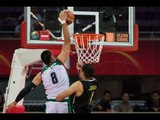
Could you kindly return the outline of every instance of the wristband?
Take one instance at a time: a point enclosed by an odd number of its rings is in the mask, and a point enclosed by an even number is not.
[[[59,22],[62,24],[66,23],[66,21],[64,20],[60,20],[62,19],[58,18]]]

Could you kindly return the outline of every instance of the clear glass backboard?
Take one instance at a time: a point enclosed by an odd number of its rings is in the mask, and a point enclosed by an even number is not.
[[[72,37],[75,34],[79,33],[79,34],[83,33],[104,34],[105,36],[105,40],[103,44],[104,48],[102,49],[107,50],[117,50],[132,51],[136,51],[138,48],[138,26],[135,22],[135,7],[75,7],[69,6],[71,7],[65,6],[67,7],[36,7],[36,11],[35,9],[34,11],[35,7],[24,7],[24,14],[25,18],[23,23],[22,24],[21,35],[22,47],[27,48],[46,48],[53,49],[60,48],[63,43],[63,36],[62,32],[61,25],[58,20],[58,17],[61,10],[65,9],[69,9],[73,11],[75,16],[75,19],[73,23],[69,25],[69,29],[71,34],[71,39],[72,49],[74,49],[74,41]]]

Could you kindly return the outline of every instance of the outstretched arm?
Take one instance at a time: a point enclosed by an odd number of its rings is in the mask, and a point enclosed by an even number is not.
[[[57,95],[56,98],[57,101],[60,101],[67,97],[68,97],[74,93],[75,93],[77,97],[81,95],[83,92],[83,86],[81,82],[80,81],[76,81],[78,82],[73,83],[70,87]]]
[[[76,66],[79,77],[81,80],[81,75],[83,63],[77,62]]]
[[[64,10],[62,11],[61,11],[59,15],[59,19],[62,21],[64,21],[64,23],[62,23],[62,27],[64,39],[64,43],[62,47],[61,52],[58,56],[57,58],[64,64],[66,64],[67,57],[69,56],[70,50],[70,34],[67,23],[66,24],[67,14],[68,10]]]
[[[34,78],[32,82],[27,86],[20,91],[16,98],[14,102],[13,102],[7,106],[7,111],[11,110],[14,106],[15,107],[18,102],[24,97],[32,90],[41,83],[41,73],[38,73]]]

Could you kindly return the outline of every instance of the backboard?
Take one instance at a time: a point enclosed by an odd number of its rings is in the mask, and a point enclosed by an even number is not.
[[[38,48],[47,49],[45,48],[52,49],[60,49],[63,43],[63,36],[61,28],[61,26],[59,23],[57,18],[60,11],[60,10],[65,9],[69,9],[73,11],[75,15],[75,20],[70,26],[69,24],[69,28],[71,35],[71,40],[72,49],[76,49],[74,47],[74,41],[72,37],[72,35],[76,34],[77,33],[93,33],[98,34],[100,33],[105,34],[105,40],[103,44],[103,50],[110,50],[131,51],[136,51],[138,48],[138,26],[135,22],[135,7],[69,7],[65,6],[67,7],[55,7],[57,8],[51,7],[39,7],[39,12],[42,16],[42,20],[41,21],[38,17],[34,17],[36,16],[31,9],[31,7],[24,7],[24,11],[25,19],[23,23],[22,22],[21,40],[21,44],[23,48]],[[39,27],[39,29],[33,30],[33,24],[32,20],[34,20],[38,24],[44,23],[44,27]],[[52,36],[56,36],[60,40],[54,40]],[[46,32],[46,30],[50,30],[50,32]]]

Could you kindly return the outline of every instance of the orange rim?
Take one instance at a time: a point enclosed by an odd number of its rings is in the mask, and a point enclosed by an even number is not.
[[[78,45],[81,46],[85,46],[85,48],[88,44],[88,41],[90,40],[94,41],[92,40],[97,40],[98,37],[98,40],[102,40],[103,39],[105,35],[103,34],[74,34],[73,36],[74,40],[76,40]]]

